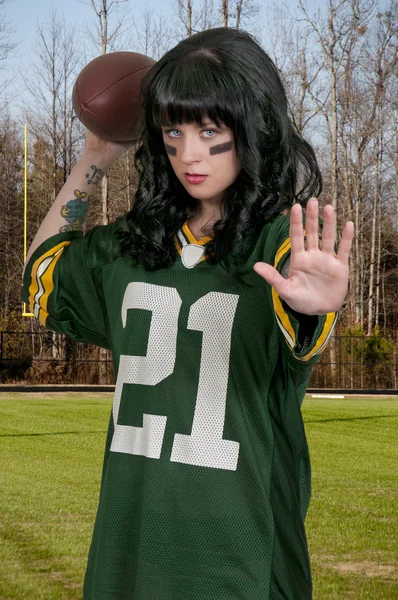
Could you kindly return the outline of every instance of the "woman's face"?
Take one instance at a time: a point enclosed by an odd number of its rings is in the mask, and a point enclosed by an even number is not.
[[[214,123],[207,118],[202,127],[196,123],[184,123],[162,128],[163,140],[172,167],[178,179],[190,195],[199,200],[210,201],[214,203],[221,203],[224,191],[235,181],[241,169],[236,153],[232,130],[222,124],[219,129]],[[206,176],[201,178],[190,178],[188,174],[194,174]]]

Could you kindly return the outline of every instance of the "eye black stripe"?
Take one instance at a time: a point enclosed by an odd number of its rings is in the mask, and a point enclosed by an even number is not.
[[[170,145],[166,143],[165,144],[165,148],[168,155],[173,156],[177,156],[177,148]]]
[[[233,141],[230,141],[225,143],[216,145],[210,148],[210,155],[213,155],[223,153],[232,150],[233,145]]]

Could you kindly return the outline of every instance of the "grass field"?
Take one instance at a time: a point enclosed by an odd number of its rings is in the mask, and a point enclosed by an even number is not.
[[[0,600],[80,600],[86,559],[97,503],[103,452],[111,402],[110,394],[21,394],[0,392],[1,477],[0,482]],[[312,460],[313,478],[313,496],[307,520],[307,528],[314,579],[314,600],[349,600],[353,599],[390,600],[398,598],[397,515],[398,398],[318,399],[308,398],[303,407]]]

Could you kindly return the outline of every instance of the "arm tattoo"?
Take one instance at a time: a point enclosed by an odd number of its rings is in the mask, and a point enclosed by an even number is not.
[[[98,185],[98,184],[101,179],[103,175],[103,171],[99,168],[94,165],[93,164],[90,168],[93,172],[92,174],[88,173],[86,175],[87,183],[90,184]]]
[[[92,196],[87,196],[87,192],[81,192],[78,190],[74,190],[75,199],[69,200],[66,205],[62,206],[61,215],[64,217],[68,224],[61,227],[59,232],[78,231],[82,230]]]

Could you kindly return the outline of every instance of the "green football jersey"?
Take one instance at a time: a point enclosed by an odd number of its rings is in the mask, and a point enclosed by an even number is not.
[[[34,253],[25,272],[23,298],[45,326],[81,341],[111,349],[117,380],[105,451],[99,503],[84,584],[84,600],[310,600],[311,576],[304,522],[310,496],[310,465],[308,448],[300,409],[311,369],[326,344],[336,320],[335,312],[318,318],[314,335],[302,348],[298,341],[300,316],[290,310],[268,283],[253,270],[254,262],[265,261],[281,269],[290,252],[289,218],[281,215],[266,222],[258,238],[251,245],[248,259],[240,266],[241,284],[218,265],[211,265],[202,255],[208,239],[196,240],[185,224],[174,240],[179,256],[173,267],[150,272],[139,266],[131,266],[120,254],[115,232],[120,223],[96,227],[83,236],[78,232],[57,234],[43,243]]]

